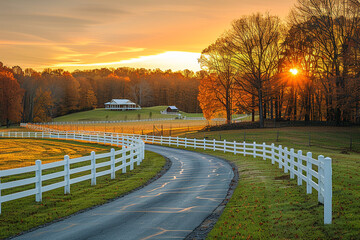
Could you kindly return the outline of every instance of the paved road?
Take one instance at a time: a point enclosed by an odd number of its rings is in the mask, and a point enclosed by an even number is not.
[[[188,151],[149,145],[146,148],[169,158],[173,162],[172,166],[164,176],[145,187],[120,199],[56,223],[21,236],[16,239],[56,240],[61,239],[102,239],[140,239],[144,240],[151,239],[182,239],[195,229],[225,198],[233,173],[230,166],[225,162],[217,158]]]

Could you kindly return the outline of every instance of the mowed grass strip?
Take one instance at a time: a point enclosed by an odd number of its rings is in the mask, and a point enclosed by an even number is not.
[[[164,158],[158,154],[147,151],[144,159],[140,166],[135,165],[133,171],[129,171],[129,166],[126,174],[122,174],[121,171],[116,172],[116,177],[113,181],[108,175],[97,178],[97,185],[91,187],[91,181],[89,180],[71,185],[71,194],[64,195],[64,187],[43,193],[43,201],[40,203],[35,202],[35,196],[32,196],[7,202],[2,204],[2,213],[0,216],[0,237],[1,239],[15,235],[35,227],[75,213],[81,210],[104,203],[111,199],[118,197],[144,184],[158,173],[162,168],[166,162]],[[54,141],[54,145],[63,144],[70,148],[67,144],[78,144],[88,149],[88,152],[95,149],[103,149],[96,153],[109,152],[112,147],[110,146],[81,143],[56,140],[39,140],[45,142],[46,145]],[[27,178],[36,176],[32,173],[1,178],[2,183]],[[24,186],[1,191],[3,195],[34,188],[35,184],[31,184]],[[63,166],[57,168],[44,170],[42,174],[47,174],[63,170]],[[63,181],[63,177],[43,182],[43,186],[58,182]],[[87,162],[72,164],[70,169],[91,164],[88,160]],[[88,171],[72,175],[71,179],[91,173]],[[97,163],[109,161],[109,157],[102,159],[97,159]],[[97,172],[109,169],[109,167],[104,167],[97,170]]]
[[[236,163],[238,167],[240,175],[239,183],[232,197],[214,228],[208,235],[208,239],[359,239],[360,233],[360,155],[359,151],[360,143],[360,128],[309,128],[262,129],[246,130],[246,135],[248,143],[253,141],[279,144],[296,150],[311,151],[314,157],[321,155],[332,158],[333,176],[333,223],[329,225],[323,225],[323,206],[317,202],[317,193],[314,189],[312,194],[306,195],[306,183],[298,187],[296,177],[293,181],[276,165],[272,165],[271,161],[260,158],[246,157],[240,154],[235,155],[230,153],[196,150],[227,159]],[[244,130],[234,130],[232,131],[206,132],[206,136],[210,139],[215,138],[219,139],[220,134],[222,139],[242,141]],[[190,135],[199,139],[203,137],[204,132]],[[349,138],[351,134],[353,143],[351,152],[349,148]],[[275,141],[278,129],[280,133],[279,143]],[[308,146],[308,137],[311,131],[311,146]]]

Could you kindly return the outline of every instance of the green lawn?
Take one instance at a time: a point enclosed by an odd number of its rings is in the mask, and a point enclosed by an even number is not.
[[[317,202],[317,193],[314,189],[312,194],[306,195],[306,186],[298,186],[296,180],[290,180],[289,175],[278,169],[278,165],[272,165],[270,161],[263,161],[262,159],[227,153],[208,151],[204,152],[228,159],[236,163],[238,167],[240,176],[239,183],[232,198],[226,207],[218,222],[208,236],[208,239],[359,239],[360,231],[360,128],[312,127],[305,128],[300,128],[262,129],[246,130],[245,138],[248,143],[253,141],[280,144],[287,147],[292,147],[296,150],[311,151],[315,157],[322,155],[332,158],[333,176],[333,224],[323,226],[323,206]],[[188,137],[201,138],[205,136],[209,138],[224,139],[232,141],[244,141],[244,130],[225,131],[187,134]],[[350,139],[352,139],[352,150],[350,150]],[[279,130],[278,143],[276,141]],[[310,143],[309,147],[309,135],[310,131]]]
[[[71,194],[64,195],[64,189],[62,188],[43,193],[43,201],[40,203],[35,202],[35,196],[31,196],[7,202],[2,204],[2,213],[0,216],[0,239],[12,236],[35,227],[75,213],[81,210],[101,204],[105,203],[109,200],[122,195],[144,184],[161,170],[165,163],[165,159],[161,156],[155,153],[147,151],[144,159],[140,166],[135,166],[134,170],[123,174],[119,170],[116,174],[116,178],[112,180],[109,175],[97,178],[97,185],[92,187],[89,180],[71,185]],[[50,140],[43,140],[47,142],[60,142],[76,144],[84,146],[101,148],[106,152],[110,150],[111,146],[97,145],[72,141]],[[26,186],[3,190],[2,194],[6,195],[14,192],[21,191],[34,187],[34,183]],[[6,182],[29,177],[33,177],[34,174],[23,174],[15,176],[1,178],[1,182]],[[63,178],[58,179],[45,181],[43,186],[63,180]],[[52,169],[42,171],[46,174],[56,171],[60,171],[64,168]],[[71,168],[78,167],[88,163],[71,164]],[[79,173],[74,177],[78,177],[85,174],[89,174],[89,171],[84,173]],[[98,159],[97,163],[104,161],[108,161],[108,159]],[[104,167],[101,171],[108,169],[108,167]]]
[[[68,122],[79,121],[102,121],[109,120],[107,121],[126,120],[137,120],[140,113],[140,119],[146,119],[153,118],[151,119],[166,118],[175,118],[175,115],[170,115],[162,114],[159,112],[165,110],[167,106],[158,106],[154,107],[141,108],[141,110],[123,111],[116,111],[106,110],[102,108],[65,115],[54,119],[54,121],[59,122],[65,122],[70,121]],[[180,112],[183,116],[192,117],[202,117],[202,114],[197,114]],[[153,115],[150,117],[151,113]]]

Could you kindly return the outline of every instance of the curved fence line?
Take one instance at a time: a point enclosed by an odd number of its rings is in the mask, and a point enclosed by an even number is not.
[[[72,159],[67,155],[63,156],[65,160],[42,164],[41,160],[36,160],[35,165],[26,167],[4,170],[0,170],[0,178],[6,182],[0,180],[0,215],[1,213],[1,204],[5,202],[29,196],[34,195],[37,202],[42,202],[42,193],[48,191],[64,187],[64,194],[70,194],[70,185],[91,179],[91,185],[96,185],[96,179],[101,176],[107,175],[111,175],[111,179],[115,179],[115,173],[120,170],[125,174],[129,165],[130,171],[134,169],[134,164],[140,165],[144,157],[145,144],[140,138],[131,136],[100,134],[92,135],[88,134],[44,132],[0,132],[0,137],[11,138],[43,138],[73,140],[122,146],[120,150],[115,151],[113,147],[109,153],[96,154],[93,150],[90,156],[86,156]],[[1,194],[2,189],[10,192],[5,195]],[[17,187],[21,187],[27,190],[16,191]],[[63,180],[58,179],[63,177]]]
[[[259,144],[255,142],[251,143],[241,142],[218,141],[214,140],[185,138],[156,136],[132,134],[121,134],[124,136],[128,136],[140,138],[147,143],[175,146],[190,147],[197,149],[220,151],[238,154],[242,154],[245,156],[261,157],[265,160],[270,159],[272,164],[278,163],[279,168],[283,169],[285,173],[290,173],[290,179],[297,178],[297,184],[302,185],[305,181],[307,194],[311,194],[313,189],[317,191],[318,195],[318,201],[324,205],[324,224],[331,224],[332,220],[332,162],[331,158],[319,155],[317,159],[313,158],[311,151],[304,155],[301,150],[296,152],[293,148],[289,149],[280,145],[276,147],[273,142],[270,146],[265,143]],[[32,129],[42,131],[51,131],[52,129],[29,124],[24,126]],[[86,131],[77,131],[86,134],[95,134],[100,132]],[[100,134],[110,135],[114,133],[102,133]],[[76,131],[69,131],[68,133],[72,132]]]
[[[87,121],[59,122],[51,122],[37,123],[33,123],[31,124],[38,125],[73,125],[92,124],[96,124],[115,123],[119,123],[136,122],[140,122],[159,121],[163,121],[182,120],[206,120],[206,118],[202,117],[184,117],[180,118],[164,118],[150,119],[130,120],[126,120],[106,121]],[[24,123],[21,123],[21,125],[24,125]]]

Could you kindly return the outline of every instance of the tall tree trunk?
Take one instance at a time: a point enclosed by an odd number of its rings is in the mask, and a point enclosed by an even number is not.
[[[255,97],[253,94],[252,99],[252,122],[256,121],[255,120]]]
[[[261,87],[258,91],[258,98],[259,116],[259,120],[260,128],[263,128],[264,126],[263,108],[263,100],[262,95],[262,91]]]

